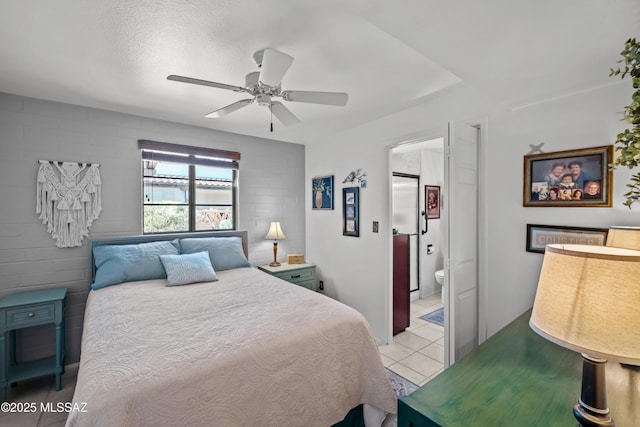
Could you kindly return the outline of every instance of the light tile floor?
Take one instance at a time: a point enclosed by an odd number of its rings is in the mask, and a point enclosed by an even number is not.
[[[384,365],[391,370],[420,386],[425,384],[443,370],[444,354],[444,328],[420,319],[419,317],[436,309],[441,306],[441,295],[437,294],[425,299],[421,299],[411,302],[410,313],[410,326],[403,332],[395,336],[391,345],[378,346]]]

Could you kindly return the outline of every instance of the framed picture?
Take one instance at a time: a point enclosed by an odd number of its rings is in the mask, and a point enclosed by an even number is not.
[[[343,188],[343,235],[350,236],[359,237],[359,187],[350,187],[346,188]]]
[[[524,155],[524,170],[523,207],[612,207],[611,203],[613,172],[608,168],[608,164],[613,162],[613,145],[583,149],[528,155]]]
[[[436,219],[440,218],[440,186],[433,186],[425,185],[425,210],[427,219]]]
[[[596,245],[601,246],[605,245],[608,232],[608,228],[596,228],[542,225],[532,224],[527,224],[527,236],[526,251],[540,253],[544,253],[546,244],[562,243],[570,244]]]
[[[333,175],[329,176],[312,178],[312,209],[321,209],[330,210],[334,209],[333,197],[334,177]]]

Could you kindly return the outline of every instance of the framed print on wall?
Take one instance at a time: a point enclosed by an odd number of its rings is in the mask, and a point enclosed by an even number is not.
[[[608,229],[604,228],[578,227],[558,226],[527,224],[527,233],[526,252],[544,253],[546,244],[572,244],[595,245],[601,246],[605,245],[608,232]]]
[[[359,237],[359,187],[349,187],[347,188],[343,188],[343,236],[350,236]]]
[[[612,188],[613,172],[608,168],[608,164],[613,162],[613,145],[583,149],[537,154],[524,156],[523,207],[612,207]]]
[[[333,175],[329,176],[312,178],[312,209],[319,209],[330,210],[334,209],[333,197],[334,177]]]
[[[440,186],[433,186],[425,185],[425,210],[427,219],[436,219],[440,218]]]

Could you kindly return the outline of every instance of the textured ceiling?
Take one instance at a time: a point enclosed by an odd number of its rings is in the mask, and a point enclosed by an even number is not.
[[[252,1],[228,0],[57,0],[0,0],[0,91],[116,111],[246,134],[301,143],[350,127],[358,126],[423,102],[430,102],[434,94],[462,82],[495,102],[516,107],[611,83],[607,70],[615,64],[625,39],[640,35],[640,0],[540,0],[536,1],[478,0],[439,1],[435,0],[350,0],[259,0]],[[350,97],[346,107],[285,103],[302,123],[286,128],[274,118],[274,133],[269,132],[270,115],[267,108],[254,104],[218,120],[204,118],[205,114],[246,97],[239,93],[165,80],[170,73],[241,86],[246,74],[257,69],[250,56],[266,46],[291,55],[296,59],[282,81],[282,89],[348,92]]]

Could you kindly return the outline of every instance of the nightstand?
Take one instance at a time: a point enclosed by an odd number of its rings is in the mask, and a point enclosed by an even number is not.
[[[61,378],[64,368],[65,335],[64,316],[66,288],[55,288],[42,290],[18,293],[9,295],[0,300],[0,401],[6,401],[7,386],[12,383],[27,379],[51,374],[55,374],[55,387],[57,391],[61,389]],[[16,364],[16,338],[15,334],[17,330],[50,323],[55,324],[56,344],[56,352],[54,356]],[[7,362],[7,344],[6,340],[7,332],[9,336],[9,359]]]
[[[315,291],[317,290],[316,279],[315,265],[310,263],[294,264],[289,264],[284,262],[278,267],[273,267],[269,265],[264,265],[257,267],[261,270],[267,273],[284,280],[309,289]]]

